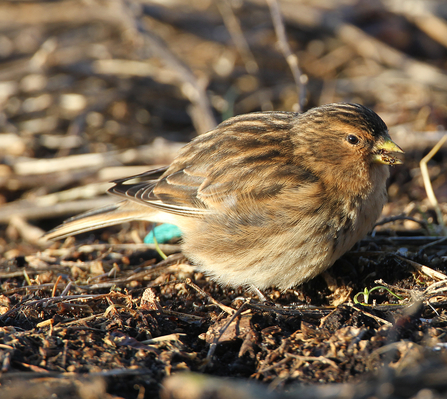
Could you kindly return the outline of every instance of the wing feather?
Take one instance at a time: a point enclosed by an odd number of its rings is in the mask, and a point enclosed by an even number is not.
[[[193,199],[197,197],[197,188],[201,185],[199,180],[185,182],[178,178],[181,173],[186,176],[182,171],[178,171],[172,178],[172,183],[167,180],[173,175],[169,174],[163,176],[169,167],[164,167],[126,178],[113,181],[116,184],[108,190],[109,193],[170,213],[182,216],[194,217],[198,217],[207,211],[203,203]],[[157,187],[157,191],[153,190]]]
[[[110,189],[109,193],[176,215],[192,217],[200,217],[211,210],[229,206],[235,206],[241,199],[254,198],[259,202],[265,201],[269,202],[286,189],[295,188],[308,180],[310,174],[301,165],[297,165],[294,158],[294,146],[287,131],[291,129],[296,123],[297,114],[273,112],[251,114],[233,118],[212,131],[200,136],[184,147],[179,155],[170,166],[157,169],[124,179],[114,181],[115,186]]]

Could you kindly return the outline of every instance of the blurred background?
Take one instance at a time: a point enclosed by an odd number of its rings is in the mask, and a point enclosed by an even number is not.
[[[333,101],[358,102],[374,109],[387,122],[392,137],[406,152],[406,164],[393,169],[389,187],[390,203],[384,210],[384,216],[403,213],[437,225],[436,215],[427,201],[418,162],[445,133],[447,121],[447,3],[440,0],[280,0],[278,4],[272,0],[106,0],[4,1],[0,2],[0,226],[0,252],[11,257],[34,250],[41,232],[55,226],[64,218],[114,200],[103,194],[110,180],[138,173],[170,162],[183,144],[227,118],[238,114],[262,110],[298,111]],[[441,150],[428,165],[440,207],[447,197],[445,153]],[[405,220],[395,223],[393,229],[420,230],[421,224]],[[278,21],[277,5],[284,19],[282,26]]]

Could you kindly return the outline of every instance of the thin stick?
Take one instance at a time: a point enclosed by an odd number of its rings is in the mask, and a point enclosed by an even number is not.
[[[180,87],[183,95],[187,97],[192,104],[191,117],[198,134],[202,134],[214,128],[217,124],[212,111],[212,107],[208,98],[203,82],[199,81],[189,67],[172,52],[164,41],[151,30],[145,28],[144,24],[140,21],[136,25],[137,30],[139,37],[143,39],[146,48],[150,48],[150,51],[156,53],[167,67],[171,68],[177,72],[182,83]]]
[[[94,208],[105,206],[117,202],[117,199],[110,196],[104,196],[96,198],[76,200],[39,207],[40,206],[33,206],[33,203],[27,201],[8,204],[3,206],[0,212],[0,223],[7,223],[14,217],[20,217],[27,220],[39,220],[48,218],[65,216],[84,212]]]
[[[352,309],[357,311],[363,314],[368,317],[372,318],[373,319],[380,324],[391,326],[393,325],[392,323],[384,319],[365,311],[364,309],[360,309],[356,307],[349,304],[346,305],[352,308]]]
[[[187,336],[187,334],[181,333],[174,333],[170,334],[142,341],[139,341],[143,344],[148,345],[152,344],[157,343],[168,341],[178,341],[180,336]]]
[[[429,243],[419,247],[418,255],[421,255],[425,250],[426,249],[433,246],[440,244],[446,241],[447,241],[447,236],[446,236],[442,238],[433,242]]]
[[[300,69],[297,56],[293,54],[287,41],[283,18],[277,0],[266,0],[269,6],[276,35],[282,52],[292,72],[297,89],[298,104],[297,105],[297,112],[302,112],[306,101],[306,86],[308,79],[307,75],[303,74]]]
[[[443,281],[447,279],[447,275],[444,274],[435,270],[429,267],[418,263],[400,256],[398,255],[393,255],[397,258],[407,263],[419,272],[424,274],[434,279]]]
[[[55,281],[54,286],[52,290],[52,297],[56,297],[57,287],[59,283],[62,279],[62,277],[60,274],[57,278],[56,283]]]
[[[67,295],[72,285],[72,284],[71,280],[64,289],[60,296],[62,297]]]
[[[185,281],[186,284],[194,289],[200,294],[205,297],[211,302],[215,305],[217,306],[223,311],[231,315],[233,315],[236,313],[235,309],[234,309],[223,304],[217,301],[210,295],[206,293],[199,287],[188,278]]]
[[[423,228],[428,229],[427,222],[423,220],[419,220],[412,217],[407,216],[403,214],[401,215],[385,218],[377,222],[374,226],[374,228],[385,224],[390,223],[397,221],[407,221],[407,220],[415,222],[420,224]]]
[[[248,73],[253,74],[257,74],[259,70],[258,65],[253,55],[245,38],[241,28],[238,20],[234,14],[231,6],[228,2],[228,0],[224,0],[222,1],[218,1],[217,4],[219,11],[222,16],[225,25],[244,63],[246,69]]]
[[[231,324],[236,318],[237,317],[241,315],[242,311],[247,303],[250,301],[246,300],[240,307],[230,318],[226,324],[222,327],[218,334],[214,337],[213,341],[210,346],[207,356],[203,364],[202,369],[204,369],[210,364],[220,338]]]
[[[112,248],[116,250],[144,251],[150,249],[155,250],[155,244],[146,244],[142,243],[130,244],[111,244],[105,243],[103,244],[85,244],[81,245],[77,248],[80,252],[84,252],[88,253],[96,250],[98,251],[102,251],[108,248]],[[181,246],[176,244],[158,244],[159,248],[166,254],[170,255],[181,251]]]
[[[430,285],[424,292],[424,296],[432,295],[431,296],[441,293],[440,292],[446,291],[446,288],[442,288],[442,286],[446,286],[447,284],[447,280],[441,280]]]
[[[386,1],[386,7],[389,12],[402,15],[412,23],[414,24],[428,36],[445,47],[447,47],[447,24],[444,19],[433,14],[433,13],[430,9],[429,2],[420,2],[417,7],[408,7],[404,2],[396,1]]]
[[[422,175],[427,196],[429,200],[437,215],[438,221],[443,231],[443,235],[447,235],[447,230],[444,222],[442,213],[438,202],[433,190],[429,175],[427,164],[430,159],[438,152],[442,145],[446,142],[447,138],[447,134],[444,135],[432,149],[420,162],[420,167]]]

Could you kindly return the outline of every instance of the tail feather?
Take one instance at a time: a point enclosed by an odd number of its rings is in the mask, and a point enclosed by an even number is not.
[[[157,222],[157,211],[153,211],[150,207],[144,206],[137,204],[132,201],[122,201],[115,204],[113,204],[78,215],[67,220],[62,224],[58,226],[44,235],[42,239],[49,240],[55,240],[101,228],[115,225],[135,220],[147,220]]]

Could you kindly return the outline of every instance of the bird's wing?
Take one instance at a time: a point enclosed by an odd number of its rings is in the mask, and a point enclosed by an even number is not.
[[[110,189],[110,193],[129,199],[172,214],[191,217],[199,217],[210,211],[222,208],[234,207],[242,200],[252,199],[259,203],[273,200],[280,193],[307,183],[314,178],[311,173],[294,159],[294,145],[290,138],[290,131],[295,122],[295,114],[271,112],[251,114],[237,117],[225,122],[213,131],[198,137],[185,147],[169,167],[158,169],[125,179],[115,180],[115,186]]]
[[[204,177],[191,175],[184,169],[170,173],[167,166],[130,177],[113,181],[116,184],[108,190],[109,193],[170,213],[183,216],[196,217],[200,216],[207,212],[206,205],[198,199],[197,193],[200,186],[204,182]]]
[[[315,182],[315,176],[299,165],[293,165],[284,154],[262,158],[258,152],[248,152],[252,159],[248,159],[243,155],[239,154],[237,160],[230,154],[216,162],[211,161],[193,162],[175,162],[168,168],[158,169],[124,179],[114,181],[115,185],[108,191],[112,194],[176,215],[188,217],[200,217],[212,210],[235,207],[240,201],[255,200],[258,204],[275,201],[277,196],[291,189],[295,192],[299,191],[299,187]],[[256,162],[253,156],[261,161]],[[264,152],[269,150],[264,147]]]

